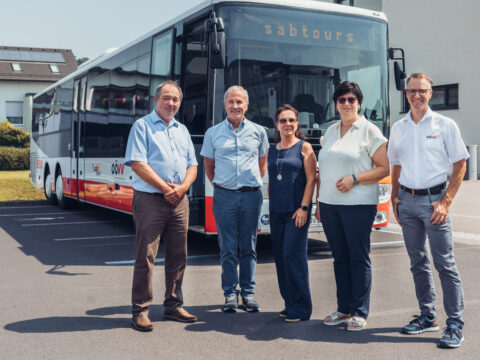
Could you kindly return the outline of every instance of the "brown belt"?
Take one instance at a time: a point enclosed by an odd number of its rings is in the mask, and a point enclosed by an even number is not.
[[[429,194],[432,195],[436,195],[441,193],[446,186],[446,182],[441,184],[434,186],[430,188],[422,189],[413,189],[400,185],[400,188],[405,191],[412,194],[412,195],[425,196]]]

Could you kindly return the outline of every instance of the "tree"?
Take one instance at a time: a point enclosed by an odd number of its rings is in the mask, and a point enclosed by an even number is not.
[[[77,64],[79,66],[85,62],[89,60],[89,58],[87,57],[84,57],[80,58],[76,58]]]

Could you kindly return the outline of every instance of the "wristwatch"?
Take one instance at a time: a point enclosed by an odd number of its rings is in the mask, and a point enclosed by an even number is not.
[[[301,208],[303,211],[306,211],[310,208],[306,205],[303,205],[302,203]]]

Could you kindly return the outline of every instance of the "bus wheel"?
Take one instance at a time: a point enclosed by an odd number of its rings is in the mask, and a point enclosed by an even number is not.
[[[55,192],[59,207],[63,209],[68,209],[72,207],[74,203],[74,202],[75,201],[70,198],[64,196],[63,189],[63,183],[62,174],[60,170],[59,169],[55,183]]]
[[[45,178],[44,187],[44,191],[48,204],[52,205],[56,205],[57,203],[57,199],[55,195],[52,191],[52,184],[54,179],[50,172],[48,172]]]

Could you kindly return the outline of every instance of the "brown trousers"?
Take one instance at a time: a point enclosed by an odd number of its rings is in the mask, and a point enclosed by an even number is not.
[[[134,268],[132,292],[132,314],[137,315],[143,312],[147,312],[153,298],[152,281],[154,264],[161,238],[164,242],[165,262],[165,280],[166,284],[164,306],[165,310],[171,310],[183,306],[182,283],[186,266],[187,250],[187,236],[189,212],[189,202],[186,196],[175,206],[171,205],[161,196],[138,191],[134,191],[132,207],[133,215],[136,231],[136,259]]]

